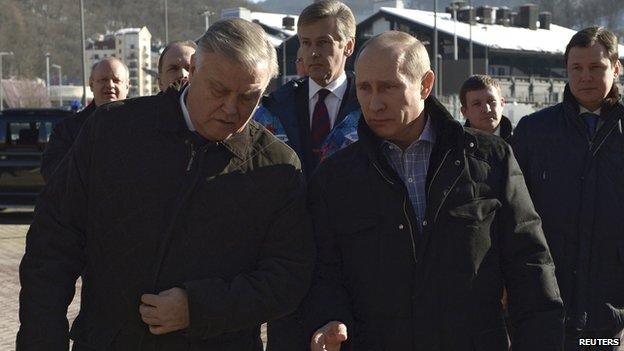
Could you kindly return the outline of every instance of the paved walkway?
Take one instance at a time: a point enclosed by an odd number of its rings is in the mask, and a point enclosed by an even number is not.
[[[29,226],[27,225],[0,225],[0,351],[9,351],[15,349],[15,337],[19,327],[18,308],[19,284],[18,270],[19,264],[24,253],[25,241],[25,237]],[[79,306],[79,297],[80,279],[77,285],[77,291],[74,299],[68,310],[68,317],[71,323],[77,314]],[[266,340],[265,333],[265,329],[263,324],[262,332],[263,340]]]

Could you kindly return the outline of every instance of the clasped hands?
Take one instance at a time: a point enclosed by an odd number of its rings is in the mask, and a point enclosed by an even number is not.
[[[342,343],[348,338],[346,325],[338,321],[331,321],[316,331],[313,336],[310,345],[311,351],[339,351]]]
[[[149,327],[150,332],[156,335],[160,335],[187,328],[189,325],[189,319],[188,298],[185,290],[178,288],[172,288],[161,292],[157,295],[153,294],[143,294],[141,297],[141,303],[139,310],[142,319]]]

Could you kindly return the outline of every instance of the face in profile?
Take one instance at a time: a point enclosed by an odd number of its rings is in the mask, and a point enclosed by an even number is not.
[[[166,52],[162,58],[162,65],[161,72],[159,72],[158,84],[161,91],[165,91],[170,86],[175,83],[183,84],[188,81],[191,61],[191,56],[195,53],[195,49],[189,46],[180,44],[174,44]]]
[[[433,82],[433,72],[428,71],[420,78],[413,79],[400,71],[399,63],[403,51],[401,47],[380,49],[369,45],[360,55],[356,64],[356,77],[357,97],[367,124],[377,136],[393,142],[401,147],[407,147],[414,141],[424,126],[424,118],[420,118],[424,109],[424,102],[430,93]]]
[[[595,110],[599,108],[611,89],[615,80],[620,73],[621,67],[619,61],[613,62],[608,58],[606,49],[602,44],[597,43],[589,47],[572,47],[569,52],[567,63],[567,71],[569,79],[569,86],[572,93],[578,102],[583,106],[591,111]]]
[[[187,98],[187,106],[191,120],[198,133],[211,141],[222,141],[243,130],[250,119],[269,80],[269,62],[258,62],[254,68],[249,69],[234,59],[210,52],[198,51],[192,58],[191,62],[188,93]]]
[[[297,32],[300,44],[300,56],[302,57],[305,70],[311,79],[321,86],[325,86],[337,79],[343,72],[347,57],[353,52],[354,43],[353,39],[341,41],[338,30],[337,20],[333,18],[325,18],[314,22],[298,26]]]
[[[488,86],[487,88],[479,90],[469,91],[465,95],[466,105],[461,107],[461,112],[469,121],[471,127],[477,129],[490,133],[494,132],[498,127],[502,117],[503,109],[505,104],[504,100],[500,95],[500,91],[496,87]]]
[[[89,85],[94,97],[94,101],[96,105],[100,105],[104,103],[125,99],[127,97],[129,88],[129,74],[127,69],[122,63],[117,60],[105,60],[96,65],[92,73],[89,81]]]

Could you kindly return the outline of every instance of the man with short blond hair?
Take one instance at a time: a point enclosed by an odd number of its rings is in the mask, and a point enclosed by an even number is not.
[[[17,351],[67,350],[70,337],[75,351],[110,350],[175,351],[179,350],[242,351],[262,351],[260,324],[292,312],[306,293],[313,265],[314,248],[305,205],[305,191],[299,162],[295,153],[250,118],[269,82],[277,71],[276,53],[261,27],[240,18],[215,22],[199,40],[198,50],[191,59],[189,83],[180,91],[171,88],[163,94],[102,105],[85,124],[75,144],[41,194],[27,238],[26,251],[20,266],[20,327],[17,338]],[[82,277],[81,309],[69,331],[66,315],[78,275]]]
[[[360,52],[355,65],[357,93],[363,115],[358,128],[359,140],[320,164],[309,186],[309,208],[313,219],[317,250],[317,261],[312,286],[304,305],[306,330],[311,338],[311,351],[336,351],[344,347],[355,350],[507,351],[509,346],[500,302],[503,286],[509,290],[511,318],[515,328],[513,351],[561,350],[562,310],[551,257],[521,174],[509,146],[502,139],[462,127],[430,93],[435,79],[425,47],[417,39],[403,32],[389,31],[370,39]]]
[[[622,70],[619,58],[617,37],[605,27],[592,26],[579,31],[572,37],[565,50],[565,57],[568,81],[562,102],[520,119],[512,140],[512,144],[538,212],[544,222],[544,231],[553,255],[566,313],[566,351],[624,349],[624,293],[624,232],[621,219],[624,206],[624,110],[617,82]],[[608,341],[618,342],[621,347],[604,347],[581,346],[579,339],[616,339]]]

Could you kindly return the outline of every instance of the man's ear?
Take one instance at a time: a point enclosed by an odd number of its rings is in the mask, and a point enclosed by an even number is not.
[[[421,99],[426,99],[431,93],[435,79],[435,74],[432,70],[428,70],[423,76],[420,89]]]
[[[462,106],[461,105],[460,110],[463,116],[467,119],[466,110],[468,109],[464,106]]]
[[[355,45],[355,40],[354,38],[350,38],[345,44],[344,53],[346,57],[350,57],[353,54]]]
[[[504,107],[506,103],[505,99],[503,98],[505,97],[501,97],[500,99],[501,107]]]
[[[197,50],[195,53],[191,55],[190,65],[189,70],[189,76],[188,78],[190,82],[190,80],[194,73],[197,67],[198,61],[198,55]]]
[[[617,59],[615,63],[614,71],[615,73],[615,78],[619,77],[619,76],[621,73],[622,67],[621,63],[619,59]]]

